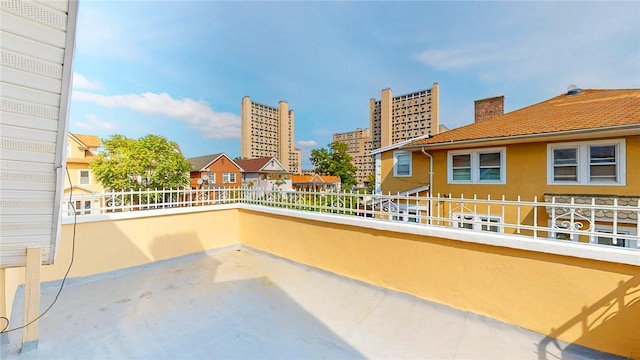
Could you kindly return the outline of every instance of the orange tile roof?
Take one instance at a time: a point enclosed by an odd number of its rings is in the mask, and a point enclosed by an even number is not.
[[[421,145],[433,145],[461,141],[500,138],[523,135],[548,135],[553,133],[576,130],[583,130],[614,127],[627,125],[640,124],[640,89],[627,89],[605,90],[585,89],[579,94],[571,95],[563,94],[542,102],[484,121],[467,125],[438,134],[430,138],[418,140],[410,143],[404,147],[411,147]]]
[[[235,161],[237,165],[241,167],[245,172],[253,172],[261,170],[273,157],[266,157],[262,158],[248,159],[239,160]]]
[[[292,175],[291,177],[292,183],[322,183],[320,182],[329,183],[340,183],[341,181],[340,176],[330,176],[324,175],[326,176],[316,175]]]
[[[98,136],[93,135],[89,135],[75,134],[76,133],[72,134],[74,136],[84,144],[85,146],[90,147],[99,147],[100,145],[100,140]]]

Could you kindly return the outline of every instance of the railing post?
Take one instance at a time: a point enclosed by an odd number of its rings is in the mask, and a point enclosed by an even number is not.
[[[534,196],[534,239],[537,239],[538,235],[537,237],[538,228],[537,221],[538,215],[537,217],[538,209],[538,205],[537,196],[538,195]],[[552,205],[552,212],[554,208]]]
[[[516,229],[516,233],[519,234],[521,233],[521,197],[519,194],[517,197],[517,209],[516,207],[517,212]]]

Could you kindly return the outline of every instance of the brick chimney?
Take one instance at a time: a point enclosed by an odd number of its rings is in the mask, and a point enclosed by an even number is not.
[[[504,114],[504,96],[498,96],[494,97],[488,98],[483,99],[475,100],[475,123],[487,120]]]

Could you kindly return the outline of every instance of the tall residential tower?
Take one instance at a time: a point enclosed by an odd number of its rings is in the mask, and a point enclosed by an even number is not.
[[[274,157],[292,173],[301,173],[301,151],[294,148],[294,110],[289,110],[288,103],[284,101],[280,101],[277,108],[250,101],[249,97],[245,96],[242,100],[241,111],[241,127],[242,131],[241,148],[241,158],[248,159],[266,157]]]
[[[372,148],[376,149],[424,135],[436,135],[439,131],[439,83],[434,83],[432,88],[394,97],[390,88],[382,90],[381,100],[370,99],[370,125],[372,140]]]
[[[353,131],[342,133],[337,133],[333,134],[333,142],[341,142],[346,143],[348,147],[347,152],[353,158],[353,164],[357,169],[355,176],[357,183],[361,186],[366,183],[368,174],[373,173],[374,172],[372,158],[370,154],[371,148],[371,137],[369,129],[361,129],[359,128]]]
[[[431,136],[445,130],[439,123],[439,83],[434,83],[432,88],[394,97],[391,88],[382,90],[381,99],[370,99],[370,128],[343,133],[337,133],[333,135],[333,140],[347,143],[349,148],[348,152],[354,158],[354,164],[358,169],[356,177],[360,186],[366,186],[367,174],[374,173],[375,159],[369,154],[373,150],[407,140],[426,135]]]

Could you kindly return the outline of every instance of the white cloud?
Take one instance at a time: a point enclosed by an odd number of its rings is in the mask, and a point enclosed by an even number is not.
[[[301,140],[296,142],[296,144],[301,147],[310,147],[317,146],[318,144],[316,141],[312,140]]]
[[[113,130],[117,128],[115,124],[111,122],[101,120],[97,115],[93,114],[87,114],[85,117],[85,121],[74,121],[74,125],[81,129],[94,131],[97,130]]]
[[[193,128],[199,131],[203,137],[217,139],[232,139],[240,137],[240,118],[237,114],[216,112],[203,100],[195,100],[188,98],[176,99],[165,93],[153,93],[149,92],[140,94],[110,95],[111,96],[79,91],[75,91],[71,94],[74,100],[88,102],[111,108],[123,107],[147,115],[160,115],[186,122]]]
[[[88,79],[84,76],[75,72],[73,75],[73,89],[96,90],[104,90],[104,87],[102,83],[96,81],[92,81]]]

